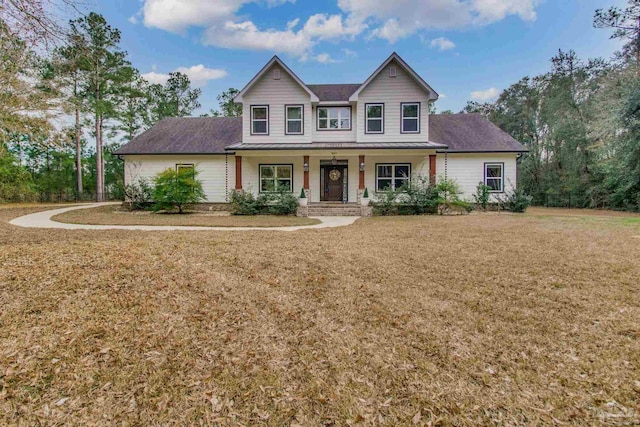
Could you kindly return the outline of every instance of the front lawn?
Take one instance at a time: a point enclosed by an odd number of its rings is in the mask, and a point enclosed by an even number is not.
[[[640,422],[640,279],[640,225],[624,216],[601,216],[592,222],[551,210],[523,215],[489,213],[450,217],[388,217],[363,219],[348,227],[270,234],[248,231],[150,232],[19,229],[5,222],[34,208],[0,209],[0,424],[51,425],[117,424],[122,425],[459,425],[633,425]]]
[[[292,216],[259,215],[253,216],[231,216],[227,213],[221,212],[195,212],[183,214],[167,213],[154,213],[146,211],[127,211],[117,204],[95,208],[85,209],[71,211],[51,217],[54,221],[77,224],[108,225],[156,225],[224,227],[272,227],[313,225],[321,222],[316,219],[304,218]]]

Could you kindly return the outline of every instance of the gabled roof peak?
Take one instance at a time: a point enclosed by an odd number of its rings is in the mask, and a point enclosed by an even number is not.
[[[285,63],[275,54],[272,58],[236,96],[233,101],[240,104],[243,100],[243,97],[268,70],[275,64],[279,65],[283,70],[289,74],[294,81],[311,96],[311,102],[318,102],[319,100],[316,94],[311,91],[307,86]]]

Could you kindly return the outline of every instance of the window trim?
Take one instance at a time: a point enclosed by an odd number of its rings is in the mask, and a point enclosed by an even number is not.
[[[385,134],[385,103],[365,103],[364,116],[365,134]],[[368,106],[382,106],[382,118],[373,118],[370,120],[381,120],[381,131],[369,131],[368,124],[369,119],[368,114]]]
[[[287,104],[284,106],[285,110],[285,135],[304,135],[304,104]],[[294,121],[300,121],[301,125],[301,132],[289,132],[288,127],[289,120]],[[289,119],[288,114],[288,108],[300,108],[301,114],[301,119]]]
[[[379,171],[378,166],[392,166],[392,177],[385,177],[382,179],[391,179],[392,183],[392,191],[395,191],[395,166],[408,166],[409,170],[408,180],[411,184],[412,168],[412,163],[375,163],[375,193],[379,194],[380,193],[384,192],[384,190],[379,190],[378,182],[380,178],[379,177]]]
[[[351,131],[353,128],[353,113],[352,106],[348,105],[324,105],[316,107],[316,131],[331,131],[335,132],[340,131]],[[319,123],[320,125],[320,120],[319,113],[320,109],[330,109],[333,108],[349,108],[349,128],[343,128],[333,129],[329,127],[329,115],[327,115],[327,128],[320,128]]]
[[[498,177],[487,177],[487,169],[490,167],[494,167],[499,166],[501,169],[501,176],[499,177],[501,186],[500,185],[500,190],[489,190],[490,193],[495,193],[497,194],[506,192],[504,190],[505,171],[504,168],[505,162],[484,162],[484,171],[483,175],[484,177],[484,185],[488,186],[487,179],[498,179]]]
[[[270,117],[270,110],[269,105],[250,105],[250,135],[268,136],[270,131],[270,123],[269,125]],[[253,125],[255,120],[262,121],[266,121],[266,133],[258,133],[254,132],[254,127]],[[266,108],[266,119],[254,119],[254,108]]]
[[[400,104],[400,124],[401,134],[421,134],[421,102],[404,102]],[[417,117],[413,118],[412,116],[406,119],[417,119],[417,131],[404,131],[404,119],[405,121],[404,112],[404,106],[408,105],[417,105],[418,109]]]
[[[291,168],[291,179],[290,177],[291,184],[290,193],[294,193],[294,165],[291,163],[266,163],[268,164],[260,163],[258,169],[259,169],[258,178],[259,193],[264,193],[269,194],[276,193],[277,190],[271,192],[262,190],[262,167],[265,166],[272,167],[276,167],[287,166]],[[277,181],[277,170],[274,170],[275,175],[274,176],[274,181]]]

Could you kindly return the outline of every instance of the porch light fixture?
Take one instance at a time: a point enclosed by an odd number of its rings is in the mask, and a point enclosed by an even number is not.
[[[331,161],[332,165],[334,165],[334,166],[338,164],[338,162],[335,156],[334,155]]]
[[[304,172],[309,172],[309,164],[308,162],[304,162],[303,167]]]
[[[365,165],[364,161],[360,163],[359,166],[359,170],[362,172],[366,171],[365,170]]]

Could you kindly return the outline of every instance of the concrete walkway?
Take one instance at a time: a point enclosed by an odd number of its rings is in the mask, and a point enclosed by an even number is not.
[[[277,227],[217,227],[195,226],[164,226],[142,225],[96,225],[63,223],[51,220],[53,216],[73,210],[93,208],[108,205],[119,204],[119,201],[114,203],[97,203],[86,205],[78,205],[30,214],[13,219],[9,223],[16,226],[28,228],[48,228],[74,230],[125,230],[148,231],[293,231],[309,229],[318,229],[339,227],[353,224],[360,217],[313,217],[320,220],[320,224],[301,226]]]

